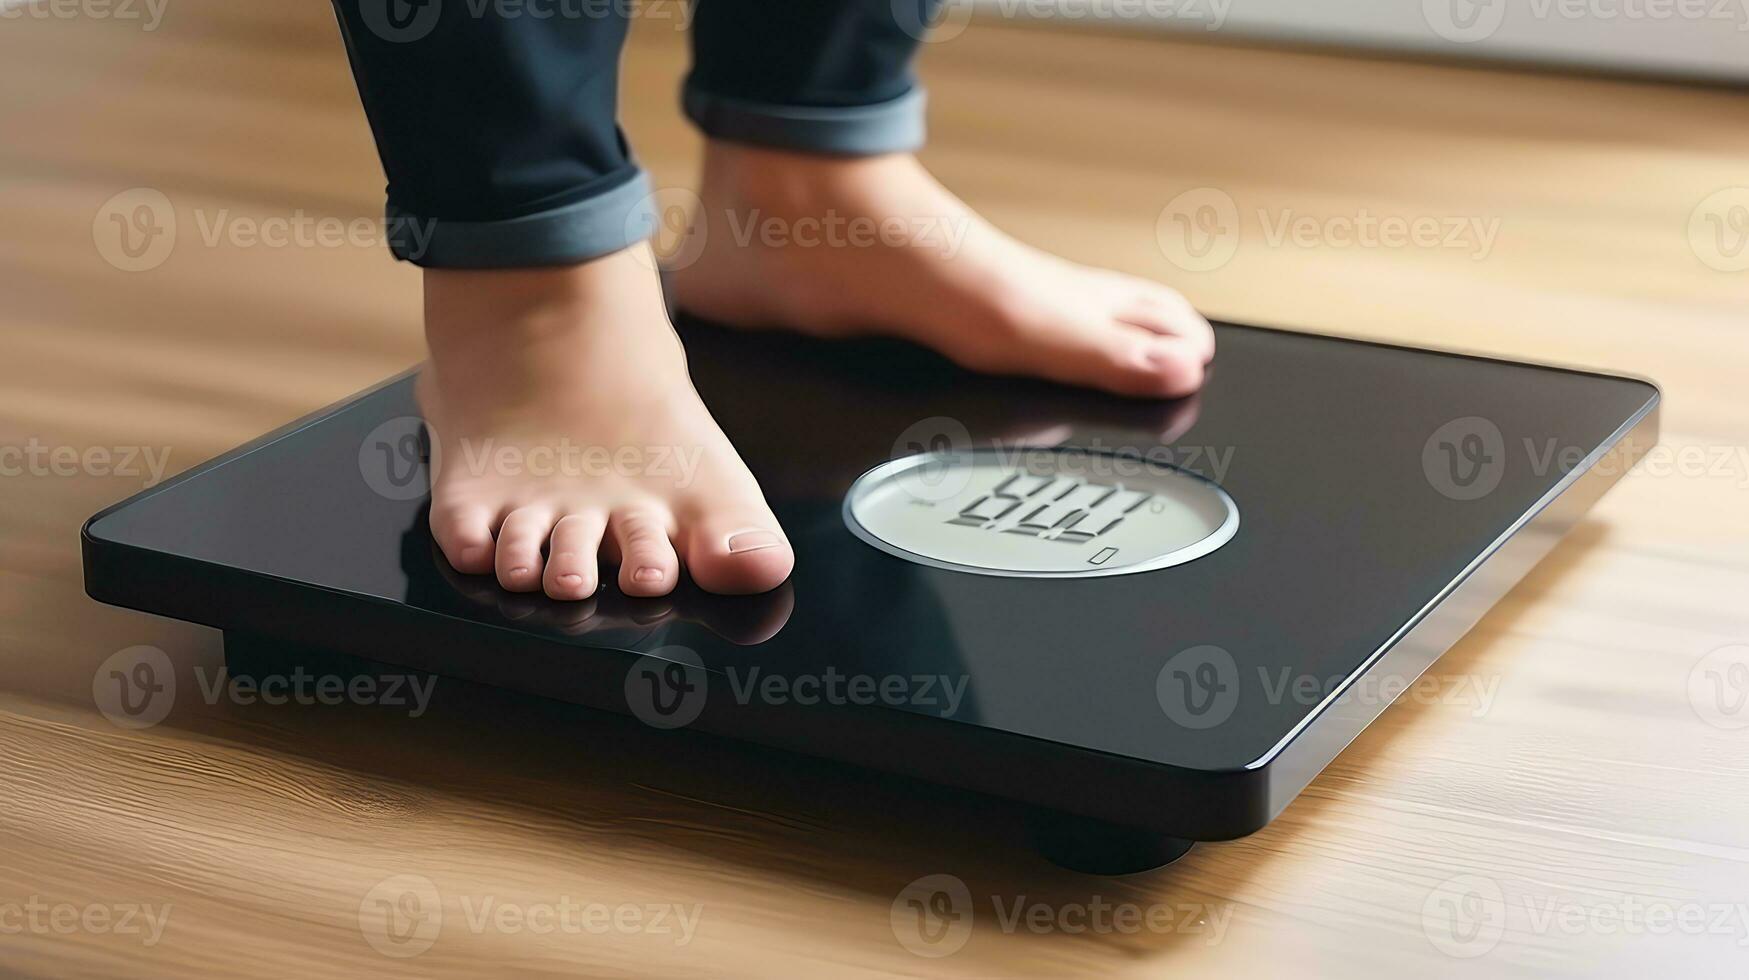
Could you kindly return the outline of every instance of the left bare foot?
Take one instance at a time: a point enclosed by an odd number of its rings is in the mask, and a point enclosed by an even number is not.
[[[704,214],[694,217],[694,232],[704,240],[682,246],[672,280],[679,306],[689,312],[737,327],[779,326],[827,336],[878,333],[903,337],[938,351],[968,369],[989,373],[1032,376],[1139,397],[1179,398],[1198,389],[1215,346],[1211,327],[1178,292],[1154,281],[1072,263],[1017,242],[992,226],[939,184],[908,154],[853,159],[802,155],[713,142],[708,146],[701,195]]]

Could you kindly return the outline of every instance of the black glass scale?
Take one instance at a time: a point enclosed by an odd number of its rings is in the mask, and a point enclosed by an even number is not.
[[[1641,380],[1237,325],[1218,326],[1220,351],[1204,390],[1176,403],[1129,400],[1039,383],[974,376],[902,343],[826,343],[787,334],[738,332],[681,320],[697,387],[762,484],[797,553],[792,580],[766,596],[712,597],[686,584],[669,600],[626,599],[610,587],[582,604],[506,594],[490,578],[456,575],[425,531],[427,466],[408,375],[395,378],[98,513],[83,530],[87,591],[99,600],[224,629],[228,652],[322,650],[451,676],[963,787],[1027,804],[1042,851],[1071,868],[1117,874],[1170,862],[1196,841],[1230,840],[1262,829],[1367,725],[1503,595],[1656,440],[1658,390]]]

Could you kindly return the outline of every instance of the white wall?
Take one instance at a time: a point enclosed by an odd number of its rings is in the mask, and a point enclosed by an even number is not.
[[[972,0],[982,12],[1019,17],[1051,17],[1091,25],[1144,25],[1177,30],[1358,46],[1463,57],[1495,58],[1710,79],[1749,81],[1749,0]]]

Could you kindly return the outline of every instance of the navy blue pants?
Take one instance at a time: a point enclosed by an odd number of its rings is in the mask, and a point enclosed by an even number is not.
[[[618,68],[634,0],[334,0],[353,70],[388,179],[387,204],[391,244],[397,257],[429,267],[516,267],[571,263],[616,251],[648,236],[656,228],[649,183],[617,124]],[[924,140],[923,95],[912,71],[913,55],[939,0],[693,0],[693,65],[680,100],[687,116],[711,138],[821,154],[860,155],[913,150]]]

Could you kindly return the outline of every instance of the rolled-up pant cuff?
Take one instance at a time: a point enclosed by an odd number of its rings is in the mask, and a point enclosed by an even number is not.
[[[834,107],[783,105],[740,100],[704,91],[688,83],[682,93],[682,110],[707,136],[722,140],[822,154],[856,156],[915,151],[925,141],[925,92],[920,86],[894,99],[869,105]]]
[[[397,258],[425,267],[444,268],[508,268],[572,264],[616,252],[650,237],[657,227],[649,176],[639,168],[624,180],[600,192],[558,207],[502,220],[484,221],[456,221],[423,217],[389,205],[386,213],[389,245]]]

